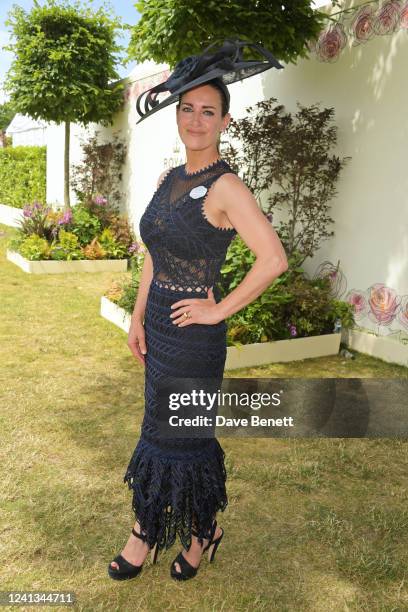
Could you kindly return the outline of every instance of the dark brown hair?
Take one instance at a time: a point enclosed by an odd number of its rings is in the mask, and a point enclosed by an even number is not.
[[[229,103],[226,97],[225,93],[222,88],[218,83],[216,79],[205,83],[207,85],[209,85],[216,89],[220,94],[221,98],[221,116],[224,117],[228,113],[229,109]],[[179,99],[177,105],[177,109],[179,109],[181,103],[182,97],[188,90],[179,95]]]

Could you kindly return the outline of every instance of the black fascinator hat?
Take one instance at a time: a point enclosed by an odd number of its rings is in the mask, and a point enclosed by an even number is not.
[[[268,50],[256,43],[251,43],[241,40],[225,39],[218,50],[209,53],[209,49],[220,43],[212,42],[200,55],[187,57],[177,63],[174,70],[167,80],[142,93],[137,99],[136,104],[137,111],[141,118],[137,122],[137,124],[149,116],[178,100],[179,95],[199,85],[215,80],[223,90],[229,104],[229,93],[226,85],[242,80],[271,68],[283,69],[283,67],[272,55]],[[243,60],[242,53],[244,47],[251,47],[261,55],[263,59],[249,60]],[[171,94],[160,103],[157,99],[157,95],[168,90]],[[145,95],[144,110],[141,109],[142,99]]]

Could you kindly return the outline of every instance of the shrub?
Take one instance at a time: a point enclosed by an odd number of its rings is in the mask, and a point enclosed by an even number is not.
[[[131,278],[122,279],[122,281],[114,281],[105,293],[105,296],[132,315],[140,283],[140,278],[143,266],[146,249],[142,242],[136,241],[138,242],[133,243],[131,250],[132,255],[131,260]]]
[[[20,243],[19,250],[22,256],[29,260],[36,261],[44,259],[48,259],[49,253],[50,248],[48,243],[45,239],[41,237],[36,234],[32,234],[27,237]]]
[[[76,235],[81,246],[85,246],[88,244],[97,236],[101,229],[100,221],[94,216],[83,206],[78,204],[72,210],[72,227],[71,231]]]
[[[105,199],[111,209],[118,211],[123,198],[121,187],[123,168],[127,153],[127,145],[115,134],[111,142],[99,143],[99,135],[95,134],[87,140],[82,140],[81,145],[83,156],[81,162],[72,166],[71,185],[79,201],[92,208],[95,197],[102,197],[97,194],[104,194]]]
[[[18,146],[10,147],[0,148],[0,203],[19,208],[23,208],[25,203],[35,200],[45,201],[46,197],[46,146]]]
[[[87,259],[102,259],[106,258],[107,254],[106,252],[95,237],[90,244],[82,248],[83,255]]]
[[[51,208],[41,202],[35,201],[31,204],[26,204],[23,209],[23,219],[19,221],[18,228],[23,235],[28,236],[35,234],[47,240],[51,240],[53,237],[53,231],[56,226],[56,221],[51,214]]]
[[[244,344],[332,333],[335,320],[340,319],[343,328],[350,328],[354,325],[353,308],[350,304],[331,298],[332,285],[329,278],[321,277],[311,280],[307,278],[299,263],[302,259],[302,254],[295,252],[288,258],[289,269],[281,275],[254,301],[228,319],[227,344]],[[219,285],[222,297],[226,296],[243,280],[255,261],[255,257],[238,235],[230,245],[221,273]]]
[[[270,98],[248,108],[246,116],[237,120],[232,119],[228,127],[227,142],[223,143],[223,157],[240,176],[259,201],[265,198],[264,212],[275,215],[278,211],[280,219],[275,227],[288,257],[296,251],[302,255],[301,262],[315,254],[323,242],[335,235],[331,227],[335,223],[330,215],[332,202],[337,194],[336,185],[342,170],[351,157],[340,157],[330,152],[337,148],[337,127],[333,121],[335,111],[333,107],[321,109],[319,103],[306,107],[297,103],[298,110],[294,113],[286,112],[285,107],[277,102],[277,98]]]
[[[126,283],[122,288],[122,293],[115,303],[119,306],[132,315],[138,291],[140,282],[140,271],[133,269],[131,276],[131,280]]]
[[[103,196],[98,194],[91,199],[84,200],[80,206],[84,209],[87,210],[90,215],[98,219],[102,230],[106,228],[111,226],[112,219],[118,215],[118,211],[116,207],[110,204],[107,199]]]
[[[102,232],[99,237],[99,242],[102,247],[106,253],[107,257],[115,259],[123,258],[127,256],[128,252],[127,246],[119,243],[114,237],[110,229],[106,228]]]
[[[224,297],[238,285],[242,281],[246,274],[252,266],[256,258],[252,251],[248,248],[239,235],[237,235],[231,242],[227,251],[225,261],[221,271],[221,288],[222,297]]]
[[[128,221],[125,217],[117,215],[112,215],[109,221],[109,228],[117,242],[122,244],[129,248],[136,240],[134,233],[130,226]]]
[[[11,251],[15,251],[19,252],[22,244],[26,239],[26,236],[21,233],[18,233],[18,234],[9,239],[7,243],[7,248],[11,250]]]
[[[135,258],[138,244],[126,218],[113,214],[112,210],[106,204],[106,200],[102,196],[94,198],[95,210],[99,210],[99,217],[91,212],[90,207],[80,204],[66,210],[53,210],[50,206],[37,202],[25,205],[23,212],[24,217],[18,229],[18,235],[9,241],[9,249],[20,251],[20,246],[27,237],[34,234],[46,240],[50,247],[50,258],[59,260],[74,259]]]
[[[121,281],[113,281],[111,285],[106,292],[105,295],[109,300],[115,303],[117,303],[122,296],[123,294],[123,288],[120,282]]]
[[[52,245],[50,253],[52,259],[57,260],[76,260],[85,258],[80,248],[78,237],[74,233],[61,229],[59,232],[59,240]]]

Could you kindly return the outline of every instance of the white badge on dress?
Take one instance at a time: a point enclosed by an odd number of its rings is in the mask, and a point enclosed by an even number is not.
[[[197,199],[203,196],[207,193],[207,189],[205,186],[201,185],[192,189],[189,194],[191,198],[196,199]]]

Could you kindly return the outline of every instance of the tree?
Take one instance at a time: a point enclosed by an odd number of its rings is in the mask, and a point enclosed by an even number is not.
[[[258,199],[267,192],[267,205],[263,207],[265,213],[270,216],[276,210],[284,211],[285,220],[275,227],[289,257],[296,256],[300,266],[307,257],[312,257],[323,241],[333,236],[334,232],[327,229],[334,222],[329,215],[329,203],[336,194],[335,184],[344,165],[351,157],[341,158],[328,152],[337,144],[337,127],[330,124],[334,115],[334,108],[320,109],[317,103],[306,108],[297,103],[299,110],[294,116],[284,112],[284,106],[276,103],[275,97],[246,109],[248,116],[242,119],[230,121],[228,132],[229,141],[223,144],[223,156],[235,171],[243,172],[243,180]]]
[[[44,7],[34,0],[34,8],[28,13],[19,6],[14,5],[5,24],[11,27],[15,42],[4,47],[15,54],[15,58],[7,74],[5,88],[10,92],[10,99],[16,111],[33,117],[65,124],[64,185],[64,198],[65,208],[70,206],[69,187],[69,160],[70,122],[86,124],[93,122],[109,125],[123,102],[123,84],[118,81],[119,76],[115,69],[118,59],[114,54],[122,49],[115,41],[116,30],[122,28],[118,19],[113,17],[102,8],[95,10],[81,2],[69,4],[67,0],[47,0]]]
[[[6,102],[0,105],[0,131],[5,131],[8,126],[11,122],[15,114],[15,110],[13,106],[10,102]]]
[[[201,0],[141,0],[135,5],[142,17],[132,29],[131,39],[128,49],[129,59],[135,59],[139,62],[149,59],[159,63],[166,62],[172,67],[185,56],[199,54],[213,39],[236,38],[259,43],[269,50],[280,60],[293,63],[297,57],[307,57],[309,49],[306,44],[308,40],[317,37],[327,19],[327,14],[313,9],[310,0],[283,0],[279,3],[268,0],[209,0],[205,3]]]
[[[6,102],[0,105],[0,140],[3,144],[3,146],[6,146],[7,139],[6,138],[5,131],[8,126],[11,122],[15,114],[15,111],[13,106],[10,102]]]

